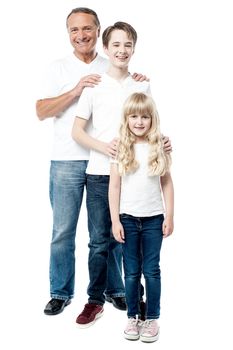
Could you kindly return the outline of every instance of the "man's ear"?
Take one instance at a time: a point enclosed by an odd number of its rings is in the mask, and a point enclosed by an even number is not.
[[[98,39],[100,36],[101,26],[100,28],[99,26],[98,31]]]

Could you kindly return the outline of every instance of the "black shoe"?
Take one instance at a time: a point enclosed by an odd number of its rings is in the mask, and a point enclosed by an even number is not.
[[[71,302],[71,300],[69,299],[64,300],[52,298],[45,307],[44,312],[47,315],[56,315],[60,313],[64,310],[65,306],[69,305]]]
[[[113,304],[114,307],[120,310],[126,311],[125,310],[127,309],[125,297],[113,297],[105,296],[105,300]]]

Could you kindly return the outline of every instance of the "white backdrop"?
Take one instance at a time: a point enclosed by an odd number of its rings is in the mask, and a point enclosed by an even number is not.
[[[1,296],[1,349],[31,349],[77,349],[81,343],[103,349],[143,347],[144,343],[124,341],[122,334],[126,320],[126,314],[115,309],[109,304],[105,306],[105,315],[94,326],[84,330],[77,329],[75,319],[86,301],[88,237],[85,206],[82,210],[77,233],[77,255],[76,294],[72,303],[61,315],[50,317],[43,315],[43,309],[49,298],[48,264],[52,222],[48,194],[49,160],[52,136],[52,120],[39,122],[35,113],[35,102],[42,73],[49,62],[72,52],[65,26],[65,18],[72,8],[82,6],[93,8],[99,15],[103,29],[118,20],[127,21],[135,27],[138,33],[138,42],[130,70],[144,73],[150,77],[154,97],[160,114],[163,133],[171,138],[173,146],[173,174],[176,198],[175,231],[173,236],[164,241],[161,260],[162,278],[161,336],[159,342],[152,346],[162,349],[176,348],[181,350],[203,348],[213,348],[232,349],[233,344],[231,332],[232,320],[232,205],[232,125],[233,109],[232,105],[233,67],[232,37],[233,29],[231,0],[155,0],[79,1],[43,0],[35,2],[27,0],[10,1],[0,5],[1,64],[0,68],[1,90],[1,121],[0,136],[1,168],[0,174],[1,228],[0,262]],[[100,40],[98,50],[102,53]]]

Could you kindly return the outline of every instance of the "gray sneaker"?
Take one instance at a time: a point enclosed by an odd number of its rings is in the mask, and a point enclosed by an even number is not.
[[[138,318],[129,318],[128,321],[127,325],[124,331],[124,337],[129,340],[138,340],[140,336],[139,331],[139,322]]]
[[[140,340],[143,342],[154,342],[158,340],[159,336],[159,327],[156,319],[149,319],[144,322],[140,333]]]

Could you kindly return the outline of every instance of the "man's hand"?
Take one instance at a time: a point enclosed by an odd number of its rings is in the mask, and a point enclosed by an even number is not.
[[[149,81],[149,78],[145,75],[138,73],[134,73],[133,75],[132,73],[132,78],[136,81],[142,82],[145,81]]]
[[[81,78],[79,82],[75,87],[73,90],[74,93],[76,97],[79,97],[82,93],[83,89],[86,87],[93,87],[98,84],[101,80],[101,76],[97,74],[91,74],[86,76],[85,76]]]
[[[172,152],[172,147],[171,142],[169,138],[170,137],[164,136],[162,136],[164,150],[167,154],[168,153]]]

